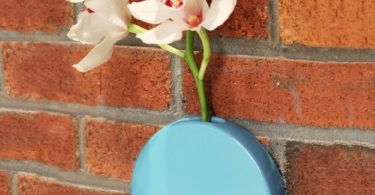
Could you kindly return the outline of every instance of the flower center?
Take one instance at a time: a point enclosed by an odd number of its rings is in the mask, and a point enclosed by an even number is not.
[[[90,14],[94,13],[94,11],[92,9],[88,8],[85,10]]]
[[[184,3],[183,0],[163,0],[162,2],[168,7],[177,9],[183,6]]]
[[[189,26],[192,27],[197,27],[201,22],[201,18],[200,16],[192,15],[188,17],[186,21]]]

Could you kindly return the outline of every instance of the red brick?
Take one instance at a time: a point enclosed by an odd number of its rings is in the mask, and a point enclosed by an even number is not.
[[[87,165],[91,173],[92,172],[101,175],[120,178],[126,180],[130,180],[133,166],[136,159],[141,149],[151,136],[157,131],[158,127],[114,122],[98,119],[86,120],[86,127],[85,125],[87,148],[86,150],[87,154]]]
[[[32,194],[45,195],[121,195],[125,195],[125,193],[106,191],[90,188],[72,185],[72,184],[63,183],[51,178],[40,177],[36,175],[27,174],[19,176],[18,181],[18,191],[20,195],[28,195]]]
[[[61,29],[69,27],[73,22],[73,10],[71,4],[65,1],[59,0],[26,0],[28,1],[20,0],[0,0],[0,28],[4,30],[17,31],[25,33],[28,32],[40,31],[44,32],[55,33],[61,30]]]
[[[168,104],[171,99],[170,88],[170,80],[169,55],[161,50],[130,47],[116,47],[113,56],[109,62],[99,68],[93,70],[86,73],[80,73],[70,66],[80,61],[89,51],[89,47],[74,45],[65,45],[41,43],[7,43],[3,45],[3,57],[5,73],[5,82],[6,88],[11,96],[20,97],[35,100],[50,100],[93,105],[103,104],[110,106],[140,107],[158,110],[163,110],[168,109]]]
[[[322,62],[256,58],[226,55],[213,57],[206,80],[208,97],[211,101],[214,113],[219,116],[229,118],[239,118],[266,122],[285,123],[326,127],[375,128],[375,77],[374,63],[354,63]],[[199,109],[195,84],[185,65],[184,82],[184,91],[186,102],[186,112],[191,113],[197,113]]]
[[[251,38],[268,38],[268,9],[267,11],[268,4],[268,0],[239,0],[236,5],[235,10],[232,14],[230,18],[225,22],[223,26],[219,27],[216,31],[213,32],[214,35],[218,35],[223,37],[244,38],[242,37]]]
[[[2,171],[0,169],[0,195],[11,195],[11,180],[10,176],[8,172]]]
[[[35,161],[44,163],[48,165],[57,166],[64,169],[73,169],[78,168],[77,143],[78,138],[77,137],[75,120],[71,117],[59,115],[54,115],[43,113],[20,113],[0,112],[0,159],[21,160]]]
[[[316,0],[312,1],[300,0],[279,0],[279,12],[280,34],[282,41],[286,44],[299,43],[305,45],[316,47],[356,48],[375,48],[375,27],[374,23],[375,19],[375,0],[329,0]]]
[[[286,177],[287,181],[287,188],[290,194],[371,194],[375,194],[375,150],[363,147],[353,146],[352,147],[339,145],[324,146],[292,142],[287,144],[287,149],[286,153],[288,161]]]

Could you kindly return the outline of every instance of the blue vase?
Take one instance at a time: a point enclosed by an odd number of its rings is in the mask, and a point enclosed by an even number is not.
[[[131,195],[253,195],[270,195],[285,194],[283,180],[274,162],[268,153],[256,139],[245,129],[235,124],[220,118],[213,117],[211,122],[202,122],[199,117],[191,117],[182,119],[170,124],[162,129],[152,137],[144,147],[139,155],[134,168],[131,185]]]

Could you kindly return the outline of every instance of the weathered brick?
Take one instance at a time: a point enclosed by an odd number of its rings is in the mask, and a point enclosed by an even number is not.
[[[5,171],[0,170],[0,195],[11,195],[11,181],[9,173]]]
[[[19,176],[18,181],[18,191],[20,195],[28,195],[32,194],[45,195],[99,195],[125,195],[125,193],[101,190],[97,189],[78,186],[61,182],[58,181],[52,178],[41,177],[36,175],[30,174],[24,174]]]
[[[16,31],[25,33],[27,32],[40,31],[44,32],[55,33],[61,30],[61,29],[69,27],[73,22],[73,9],[70,3],[64,1],[58,0],[29,0],[25,1],[21,0],[0,0],[0,29],[12,31]]]
[[[375,194],[375,150],[363,147],[355,146],[347,146],[337,145],[325,146],[292,142],[287,143],[286,155],[288,160],[286,177],[287,181],[287,188],[290,194],[371,194]]]
[[[349,63],[308,61],[294,60],[254,58],[250,57],[225,55],[213,57],[206,79],[208,97],[211,101],[214,113],[219,116],[229,118],[239,118],[266,122],[285,123],[326,127],[375,128],[375,122],[375,68],[375,63]],[[191,113],[198,113],[199,107],[195,84],[191,74],[185,66],[184,77],[184,91],[186,102],[186,112]]]
[[[268,38],[268,0],[239,0],[234,11],[229,19],[223,25],[213,32],[213,34],[225,37],[242,38],[244,37],[249,38]]]
[[[76,123],[74,119],[68,116],[57,115],[53,115],[45,113],[22,113],[0,112],[0,158],[2,159],[35,161],[44,163],[48,165],[57,166],[64,169],[73,169],[78,168],[77,142]]]
[[[86,121],[85,125],[87,149],[86,148],[87,158],[87,166],[91,172],[101,175],[120,178],[126,180],[130,180],[133,166],[136,159],[141,149],[151,136],[157,131],[158,127],[123,123],[107,121],[102,119],[91,119]]]
[[[171,99],[170,88],[170,80],[169,55],[161,50],[131,47],[115,47],[114,54],[110,61],[98,68],[86,73],[80,73],[70,66],[80,61],[88,52],[90,48],[84,46],[41,43],[5,43],[3,46],[3,54],[5,83],[6,89],[11,96],[25,98],[35,100],[47,100],[60,101],[92,105],[100,105],[132,107],[140,107],[158,110],[163,110],[168,109],[168,104]]]
[[[280,34],[282,41],[286,44],[299,43],[305,45],[316,47],[354,48],[375,48],[375,27],[374,23],[375,19],[375,0],[329,0],[316,0],[312,1],[300,0],[279,0],[279,12]]]

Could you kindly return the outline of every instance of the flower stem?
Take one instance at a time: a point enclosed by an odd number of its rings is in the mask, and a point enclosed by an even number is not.
[[[160,44],[159,47],[163,49],[180,57],[183,58],[185,57],[185,52],[182,51],[174,47],[167,44]],[[133,23],[130,23],[128,26],[128,32],[136,34],[142,33],[147,31],[148,30],[140,26]]]
[[[211,46],[209,38],[204,28],[201,28],[198,32],[198,34],[201,40],[203,47],[203,58],[202,60],[200,69],[198,77],[199,80],[203,80],[204,79],[206,70],[211,57]]]
[[[202,121],[206,122],[210,122],[211,121],[211,117],[210,113],[208,109],[205,93],[203,79],[199,79],[198,76],[199,72],[197,64],[195,60],[194,50],[193,46],[194,44],[194,40],[195,36],[194,32],[190,30],[186,32],[186,54],[185,59],[192,73],[197,86],[200,103],[201,109],[201,115]]]
[[[133,23],[129,23],[128,27],[128,31],[135,34],[142,33],[147,31],[148,30],[138,25]]]

